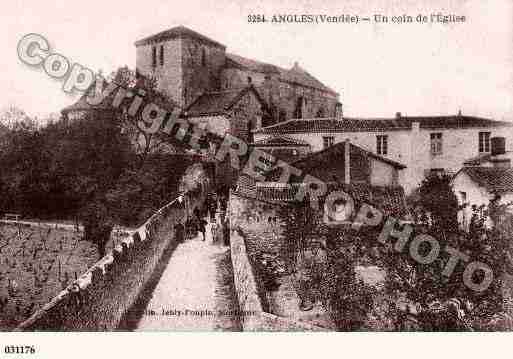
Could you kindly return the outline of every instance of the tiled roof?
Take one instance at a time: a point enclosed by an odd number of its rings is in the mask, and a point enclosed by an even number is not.
[[[385,187],[371,186],[359,183],[347,185],[339,183],[328,183],[328,192],[337,189],[342,189],[351,196],[357,204],[368,203],[381,210],[388,216],[393,216],[397,218],[403,218],[408,214],[403,187],[398,186],[396,187]],[[294,202],[299,188],[300,184],[294,184],[287,186],[277,186],[272,183],[258,183],[253,179],[243,174],[238,180],[235,190],[237,194],[257,200],[283,205]]]
[[[513,192],[513,168],[484,167],[476,166],[472,166],[470,167],[465,167],[461,170],[480,186],[485,187],[489,192],[498,193]]]
[[[174,38],[178,38],[187,37],[199,40],[220,47],[225,48],[225,46],[218,42],[209,38],[190,29],[183,26],[178,26],[158,33],[144,38],[135,42],[135,45],[138,46],[148,44],[154,42],[158,42]]]
[[[335,91],[325,85],[310,74],[298,66],[295,66],[291,69],[286,69],[270,64],[242,57],[238,55],[228,53],[226,54],[227,60],[226,67],[233,67],[245,70],[251,70],[251,71],[269,74],[279,74],[280,80],[287,82],[297,84],[332,93],[334,95],[338,95]]]
[[[477,156],[470,158],[464,161],[464,165],[469,166],[478,166],[485,162],[487,162],[489,161],[491,157],[491,153],[484,153],[486,154],[481,154]]]
[[[207,92],[201,95],[189,105],[184,113],[187,117],[208,116],[226,113],[231,107],[237,103],[239,99],[245,95],[248,91],[252,91],[265,109],[265,104],[258,93],[253,86],[248,86],[242,89],[232,89],[214,92]]]
[[[303,171],[308,171],[308,169],[319,164],[322,159],[334,155],[338,158],[343,159],[344,157],[345,146],[345,142],[340,142],[320,151],[314,152],[310,154],[304,158],[294,162],[291,165]],[[366,150],[350,142],[350,153],[356,153],[358,152],[386,163],[398,169],[403,169],[407,167],[405,165],[400,163],[381,156]]]
[[[413,122],[419,122],[420,128],[425,129],[462,128],[483,127],[512,126],[511,122],[497,121],[476,117],[455,115],[457,116],[405,116],[397,118],[345,118],[341,119],[333,118],[293,119],[277,124],[265,127],[255,131],[255,133],[270,134],[314,133],[331,132],[348,132],[371,131],[410,130]]]
[[[273,146],[285,147],[292,146],[290,147],[306,146],[304,147],[311,146],[305,141],[286,136],[274,136],[276,137],[267,138],[256,142],[250,145],[253,145],[259,147],[275,147]]]
[[[481,154],[472,158],[470,158],[464,161],[464,165],[469,166],[479,166],[485,163],[490,162],[492,161],[494,157],[493,157],[491,153],[484,153],[486,154]],[[513,155],[512,151],[507,151],[504,153],[508,156],[512,156]]]

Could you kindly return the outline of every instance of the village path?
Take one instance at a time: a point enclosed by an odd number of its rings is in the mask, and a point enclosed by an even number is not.
[[[240,331],[240,325],[233,312],[238,309],[233,286],[233,276],[229,248],[219,243],[213,243],[210,223],[207,227],[207,239],[203,241],[200,234],[194,238],[179,244],[173,253],[148,303],[145,313],[140,320],[135,331]]]

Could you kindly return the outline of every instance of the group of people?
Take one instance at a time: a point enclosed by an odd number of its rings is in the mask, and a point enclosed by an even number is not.
[[[201,240],[206,241],[207,230],[209,223],[211,224],[210,228],[213,240],[216,241],[217,234],[216,232],[219,227],[222,230],[225,244],[229,244],[225,234],[226,222],[227,199],[222,195],[213,192],[208,194],[202,208],[195,208],[193,212],[193,216],[186,221],[185,228],[181,227],[179,230],[185,232],[181,236],[182,239],[193,238],[199,233],[201,233]],[[219,208],[219,216],[217,216],[218,212]],[[219,220],[220,227],[218,224]]]

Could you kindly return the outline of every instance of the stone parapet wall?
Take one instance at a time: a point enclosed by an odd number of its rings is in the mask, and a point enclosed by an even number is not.
[[[245,242],[241,232],[236,231],[232,231],[230,236],[231,252],[231,257],[233,266],[234,280],[236,294],[239,304],[239,311],[245,313],[241,318],[241,322],[243,331],[282,331],[286,332],[291,331],[327,331],[327,329],[310,324],[305,322],[293,320],[275,315],[264,311],[260,298],[257,291],[257,285],[253,269],[247,254]]]
[[[257,287],[254,274],[246,250],[244,239],[238,231],[232,231],[230,236],[231,254],[233,269],[236,294],[239,304],[240,312],[251,313],[242,317],[241,322],[244,331],[253,331],[260,330],[260,317],[263,312],[262,305],[257,292]]]
[[[187,200],[182,204],[176,199],[158,211],[110,252],[54,298],[16,328],[20,331],[103,331],[125,329],[119,325],[141,316],[143,308],[134,308],[141,295],[152,280],[159,263],[169,255],[176,245],[175,224],[184,223],[187,217],[186,212],[191,212],[193,207],[201,205],[204,198],[187,196]],[[134,318],[127,318],[128,314]]]

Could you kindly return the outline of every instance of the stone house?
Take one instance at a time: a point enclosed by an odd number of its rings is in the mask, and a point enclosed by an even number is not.
[[[135,42],[136,50],[136,65],[138,73],[147,77],[155,77],[158,81],[159,89],[169,95],[181,108],[186,109],[201,96],[208,93],[241,89],[250,85],[254,86],[269,108],[270,116],[264,118],[262,125],[266,126],[292,118],[325,117],[340,117],[342,113],[342,106],[339,102],[339,94],[323,84],[296,63],[292,68],[286,69],[226,52],[226,46],[183,26],[179,26],[147,37]]]
[[[402,218],[406,217],[408,213],[403,190],[398,181],[399,175],[406,167],[401,164],[370,152],[347,141],[308,155],[290,164],[300,170],[303,175],[307,174],[313,176],[327,184],[329,189],[342,188],[352,196],[354,200],[360,203],[369,203],[382,210],[387,214]],[[299,188],[302,184],[302,177],[291,176],[290,180],[287,184],[277,182],[281,174],[281,169],[276,168],[266,174],[266,181],[258,182],[247,176],[241,175],[235,187],[235,193],[242,196],[277,205],[285,205],[295,201]]]
[[[513,203],[513,170],[511,167],[511,158],[508,157],[504,149],[504,138],[497,137],[492,139],[492,152],[487,156],[482,156],[482,162],[476,164],[475,160],[466,162],[471,163],[463,167],[457,172],[452,181],[453,190],[457,196],[459,204],[461,209],[459,213],[459,222],[464,229],[468,229],[473,212],[473,207],[488,206],[490,202],[495,200],[502,204]]]
[[[241,139],[249,143],[253,142],[252,134],[252,130],[261,127],[262,119],[268,115],[268,110],[267,105],[253,85],[249,85],[242,88],[217,91],[213,91],[205,92],[194,100],[183,112],[183,116],[188,119],[191,123],[199,125],[205,129],[222,137],[228,133]]]
[[[513,129],[511,123],[463,115],[414,117],[397,114],[395,118],[368,119],[352,118],[329,118],[295,119],[253,131],[255,142],[270,141],[274,138],[286,136],[291,139],[309,144],[312,151],[318,151],[348,139],[368,151],[388,159],[405,164],[407,168],[400,173],[399,182],[407,193],[411,193],[430,172],[440,172],[455,173],[471,157],[490,153],[491,149],[490,138],[498,135],[506,137],[508,145],[513,143]]]

